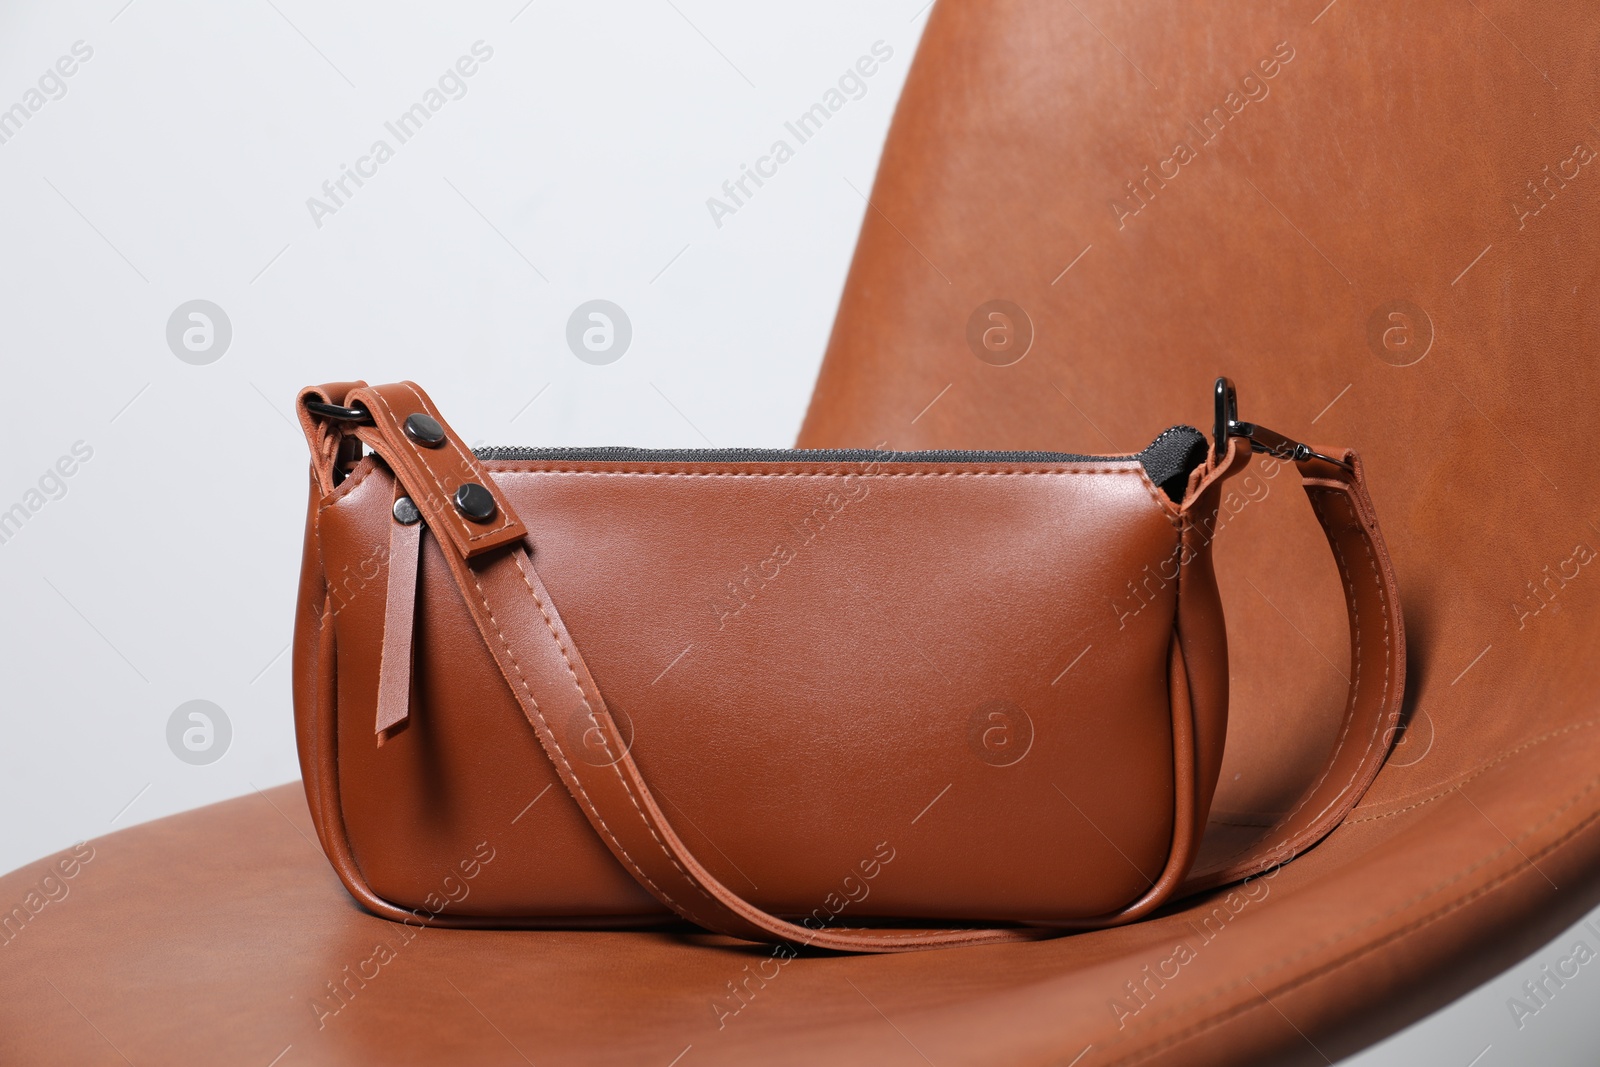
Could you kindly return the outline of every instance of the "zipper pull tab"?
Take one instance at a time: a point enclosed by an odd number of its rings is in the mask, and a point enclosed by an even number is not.
[[[376,742],[379,748],[408,724],[412,696],[413,642],[421,536],[424,528],[420,511],[397,482],[389,546],[384,620],[381,647],[375,726]]]
[[[1239,421],[1237,415],[1237,391],[1230,378],[1218,377],[1215,387],[1215,417],[1213,441],[1213,461],[1220,461],[1226,452],[1228,439],[1234,437],[1247,438],[1253,451],[1297,462],[1315,459],[1351,472],[1352,466],[1345,461],[1316,452],[1307,445],[1258,424]]]

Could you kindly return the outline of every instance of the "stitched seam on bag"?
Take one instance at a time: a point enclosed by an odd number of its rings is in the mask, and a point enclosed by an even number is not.
[[[349,495],[370,475],[379,468],[375,465],[369,465],[364,469],[346,478],[317,508],[317,514],[320,521],[320,515],[329,508],[334,507]]]
[[[318,619],[318,636],[327,627],[328,619],[332,616],[331,599],[328,588],[326,560],[320,532],[321,515],[325,504],[311,510],[312,538],[316,546],[318,567],[322,582],[324,603]]]
[[[1176,874],[1162,898],[1169,899],[1178,892],[1193,866],[1205,831],[1205,824],[1197,819],[1201,809],[1200,794],[1202,777],[1200,758],[1202,729],[1196,713],[1197,695],[1202,687],[1196,684],[1180,637],[1183,593],[1188,587],[1194,561],[1210,549],[1208,541],[1185,562],[1185,551],[1190,537],[1201,530],[1191,513],[1180,509],[1176,514],[1177,537],[1171,558],[1175,562],[1176,584],[1173,603],[1168,657],[1169,661],[1174,647],[1181,664],[1187,705],[1186,714],[1189,723],[1191,776],[1189,825],[1188,860]],[[1173,732],[1174,762],[1173,831],[1170,837],[1167,859],[1146,892],[1115,914],[1126,914],[1144,903],[1173,866],[1177,856],[1180,801],[1176,754],[1176,739],[1178,728],[1178,710],[1174,704],[1170,672],[1167,680],[1169,719]],[[1134,867],[1145,878],[1142,868]]]
[[[535,716],[550,738],[550,744],[561,764],[567,771],[574,786],[586,805],[596,812],[595,817],[605,835],[615,844],[618,852],[646,884],[675,908],[679,907],[668,894],[653,882],[648,875],[634,860],[606,824],[586,792],[565,755],[553,730],[539,708],[512,648],[495,616],[477,576],[464,561],[460,563],[471,576],[486,614],[490,619],[511,663]]]
[[[1359,947],[1345,958],[1305,972],[1273,990],[1281,994],[1376,950],[1380,943],[1397,942],[1417,932],[1535,867],[1534,860],[1522,854],[1527,864],[1519,864],[1454,901],[1379,940]],[[1508,839],[1507,844],[1475,863],[1379,915],[1370,918],[1344,932],[1277,961],[1256,973],[1262,975],[1287,966],[1324,948],[1339,944],[1367,927],[1374,926],[1458,882],[1514,850],[1522,850]],[[1260,1007],[1262,1002],[1253,1000],[1206,1019],[1115,1062],[1114,1067],[1146,1060],[1171,1046],[1221,1025],[1229,1019]],[[1248,975],[1135,1028],[1148,1030],[1159,1027],[1161,1023],[1254,982]],[[1576,806],[1581,799],[1600,785],[1600,775],[1518,839],[1523,842]],[[1581,821],[1535,854],[1542,858],[1554,852],[1600,819],[1600,811],[1591,810]]]
[[[333,608],[327,577],[328,572],[325,551],[321,536],[320,526],[323,512],[334,505],[363,481],[377,467],[369,466],[358,475],[347,479],[334,492],[343,490],[343,494],[334,498],[332,493],[327,495],[330,499],[316,507],[312,513],[313,539],[317,545],[318,564],[323,576],[324,600],[324,608],[318,624],[318,636],[326,628],[328,621],[336,616],[338,610]]]
[[[791,472],[769,471],[728,471],[714,472],[679,470],[602,470],[567,468],[513,469],[489,468],[492,474],[503,476],[520,476],[558,474],[568,475],[697,478],[857,478],[867,479],[888,478],[943,478],[1056,476],[1075,475],[1122,475],[1142,473],[1142,468],[1115,468],[1005,471],[949,471],[869,472],[838,470],[796,471]]]
[[[1317,781],[1282,821],[1286,825],[1316,796],[1342,753],[1359,705],[1361,664],[1363,660],[1360,615],[1354,582],[1338,537],[1334,536],[1321,507],[1315,507],[1319,522],[1327,533],[1345,586],[1349,591],[1349,608],[1353,635],[1352,673],[1349,706],[1337,744]],[[1376,584],[1383,627],[1385,673],[1383,687],[1379,697],[1380,706],[1386,705],[1392,676],[1388,649],[1391,643],[1386,590],[1368,539],[1363,538]],[[1366,748],[1347,782],[1324,809],[1334,807],[1360,776],[1380,731],[1376,722]],[[1361,525],[1347,491],[1312,488],[1321,500],[1332,492],[1344,503],[1353,525]],[[1303,830],[1290,834],[1261,853],[1255,861],[1268,860],[1281,854]],[[1229,856],[1214,870],[1224,870],[1241,856],[1252,850],[1254,844],[1248,844]]]
[[[315,717],[321,713],[319,695],[323,664],[319,653],[322,639],[333,615],[320,534],[320,508],[312,508],[309,516],[312,527],[312,539],[316,547],[318,569],[321,579],[323,602],[318,613],[316,634],[308,670],[311,680],[309,700],[312,706],[305,712],[309,727],[315,737]],[[318,798],[314,803],[308,795],[308,803],[320,843],[323,838],[322,828],[317,824],[323,783],[318,775],[308,775],[312,780],[311,791]],[[297,734],[301,727],[296,721]],[[300,624],[297,617],[296,628]],[[316,481],[319,488],[322,482]]]
[[[1161,513],[1175,529],[1179,529],[1179,518],[1173,512],[1168,501],[1150,479],[1141,465],[1112,468],[1074,468],[1050,470],[1005,471],[895,472],[868,472],[841,470],[790,472],[736,471],[706,472],[677,469],[661,470],[600,470],[577,468],[506,469],[494,467],[485,468],[497,477],[545,474],[674,478],[857,478],[866,479],[889,478],[936,478],[1051,477],[1071,475],[1136,475]]]
[[[1575,731],[1592,727],[1600,723],[1600,717],[1573,724],[1529,740],[1505,750],[1492,759],[1481,764],[1475,769],[1443,790],[1409,804],[1374,814],[1346,820],[1351,824],[1377,821],[1415,810],[1457,792],[1469,783],[1500,764],[1546,742]],[[1372,807],[1382,806],[1375,803]]]
[[[508,527],[507,509],[501,508],[501,522],[494,526],[473,534],[463,522],[446,517],[446,521],[469,543],[501,532]],[[413,465],[423,471],[439,491],[439,499],[444,500],[449,496],[437,475],[418,450],[413,450]],[[399,422],[391,407],[378,388],[374,387],[368,390],[384,408],[392,426],[399,427]],[[477,463],[476,459],[463,452],[452,435],[447,433],[446,439],[457,454],[463,458],[467,471],[473,470]],[[426,411],[428,406],[414,388],[405,385]]]
[[[633,806],[653,838],[681,876],[709,900],[717,904],[688,873],[664,843],[640,805],[630,784],[617,765],[623,756],[613,757],[606,731],[600,731],[602,745],[610,767],[617,776]],[[533,599],[561,655],[571,681],[592,721],[595,713],[587,694],[577,676],[558,631],[523,566],[523,557],[519,554],[514,560],[518,571]]]

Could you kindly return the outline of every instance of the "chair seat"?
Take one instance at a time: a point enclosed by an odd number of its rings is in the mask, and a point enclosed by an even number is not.
[[[933,12],[897,114],[802,445],[1129,450],[1176,420],[1204,424],[1211,380],[1225,372],[1240,382],[1244,418],[1362,451],[1399,579],[1411,653],[1406,736],[1357,811],[1323,842],[1270,877],[1225,889],[1134,925],[1038,942],[890,956],[774,958],[769,949],[685,931],[416,931],[367,915],[345,893],[320,852],[299,787],[290,785],[132,828],[0,878],[0,1062],[98,1064],[716,1063],[1177,1065],[1324,1062],[1355,1051],[1458,996],[1572,924],[1600,895],[1600,580],[1571,575],[1575,548],[1599,537],[1588,441],[1600,390],[1592,363],[1600,184],[1588,164],[1600,19],[1579,4],[1194,4],[940,1]],[[1345,633],[1335,573],[1296,489],[1259,482],[1217,544],[1235,687],[1218,813],[1238,835],[1294,799],[1337,738]],[[968,326],[997,299],[1032,318],[1022,355],[979,351]]]
[[[1034,943],[882,957],[806,957],[779,963],[768,950],[690,931],[493,931],[412,929],[366,914],[345,893],[319,850],[299,785],[290,784],[117,832],[89,843],[93,854],[64,879],[50,857],[0,878],[0,902],[41,905],[28,921],[12,920],[0,957],[0,1061],[11,1063],[500,1064],[923,1063],[1069,1062],[1092,1043],[1094,1064],[1300,1062],[1314,1045],[1331,1059],[1349,1053],[1457,995],[1550,937],[1580,914],[1600,837],[1600,722],[1499,755],[1460,790],[1365,808],[1326,842],[1270,879],[1210,896],[1144,924]],[[1353,994],[1335,977],[1381,944],[1387,962]],[[1486,911],[1507,937],[1468,936]],[[1279,958],[1261,959],[1261,943],[1285,946]]]

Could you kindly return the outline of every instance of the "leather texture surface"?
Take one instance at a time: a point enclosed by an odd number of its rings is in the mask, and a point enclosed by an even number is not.
[[[0,954],[0,1059],[91,1064],[140,1062],[294,1063],[691,1063],[1188,1064],[1323,1063],[1371,1043],[1536,948],[1593,904],[1600,867],[1600,720],[1593,476],[1568,460],[1600,403],[1591,350],[1599,237],[1588,165],[1572,179],[1575,142],[1589,144],[1600,19],[1585,9],[1518,2],[1153,5],[941,2],[935,6],[887,150],[804,443],[1132,449],[1170,418],[1204,419],[1210,377],[1226,371],[1245,388],[1245,417],[1361,447],[1404,589],[1412,667],[1405,733],[1362,805],[1328,839],[1246,893],[1228,889],[1141,923],[1044,942],[892,956],[788,959],[717,937],[684,932],[422,931],[412,940],[341,893],[294,785],[132,829],[94,843],[95,859]],[[1322,537],[1282,477],[1241,474],[1240,506],[1216,550],[1232,645],[1233,730],[1218,796],[1243,831],[1289,806],[1300,776],[1335,744],[1347,626]],[[1011,367],[980,365],[964,342],[971,311],[997,296],[1021,304],[1040,326],[1033,350]],[[1121,229],[1113,201],[1181,139],[1196,153]],[[442,875],[436,901],[467,895],[500,853]],[[23,901],[47,873],[41,862],[0,878],[0,902]],[[1294,50],[1260,94],[1241,80],[1285,40]],[[1230,113],[1213,142],[1185,130],[1215,107]]]

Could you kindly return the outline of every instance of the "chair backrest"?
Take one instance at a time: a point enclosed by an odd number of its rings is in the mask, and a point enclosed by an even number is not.
[[[1306,440],[1351,446],[1363,453],[1399,576],[1412,659],[1408,731],[1368,798],[1421,796],[1521,742],[1589,719],[1600,674],[1600,495],[1587,453],[1600,387],[1595,348],[1600,240],[1600,129],[1593,125],[1600,15],[1536,4],[1206,3],[940,0],[900,102],[802,441],[805,446],[992,447],[1131,452],[1172,422],[1209,426],[1212,379],[1226,373],[1240,384],[1242,415]],[[1284,807],[1335,742],[1347,661],[1336,575],[1287,475],[1241,481],[1233,522],[1217,544],[1233,653],[1233,719],[1217,808],[1241,821]]]

